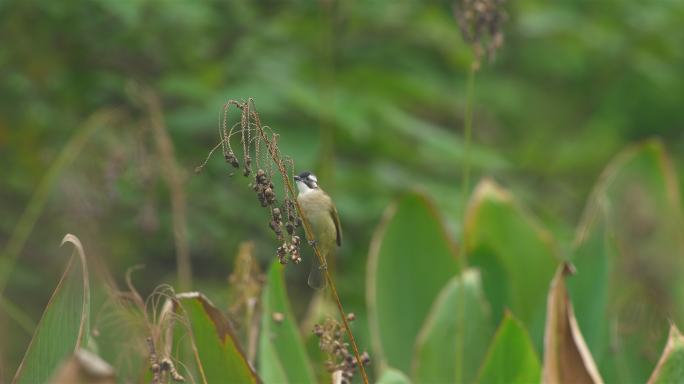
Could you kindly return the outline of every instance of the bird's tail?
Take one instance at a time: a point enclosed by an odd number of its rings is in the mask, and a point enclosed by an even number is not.
[[[316,289],[322,289],[326,287],[326,280],[324,268],[327,268],[321,266],[318,257],[313,254],[313,258],[311,270],[309,274],[307,282],[310,287]]]

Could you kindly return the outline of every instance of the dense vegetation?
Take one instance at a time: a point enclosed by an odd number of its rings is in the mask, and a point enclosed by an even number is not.
[[[145,319],[133,291],[160,301],[148,313],[157,313],[173,291],[197,290],[207,298],[183,296],[171,312],[197,320],[187,326],[205,330],[233,322],[236,349],[225,343],[218,349],[229,358],[255,360],[260,377],[294,382],[324,375],[323,356],[310,329],[327,316],[340,317],[326,295],[317,295],[305,285],[312,252],[304,246],[303,264],[287,266],[283,277],[272,264],[278,244],[268,226],[268,217],[241,175],[216,158],[198,176],[192,173],[216,142],[224,102],[253,97],[263,123],[280,133],[280,149],[295,159],[297,170],[314,170],[339,207],[346,242],[331,267],[345,311],[356,314],[351,326],[360,349],[371,353],[370,378],[406,376],[414,380],[537,380],[558,348],[544,348],[544,331],[567,318],[562,289],[566,283],[579,329],[601,377],[608,382],[648,379],[665,348],[670,323],[683,326],[681,182],[684,154],[683,2],[618,1],[558,3],[518,0],[505,4],[504,43],[491,61],[483,57],[470,100],[467,85],[474,52],[462,39],[450,1],[301,2],[137,1],[42,2],[29,0],[0,3],[0,152],[2,156],[0,241],[0,382],[12,379],[36,330],[40,331],[59,301],[48,301],[68,260],[69,246],[58,247],[66,232],[76,235],[84,247],[91,287],[86,291],[79,259],[72,259],[60,291],[73,312],[64,324],[81,324],[83,302],[89,303],[88,324],[64,332],[63,351],[37,360],[45,379],[73,347],[64,343],[70,337],[112,364],[120,377],[147,372],[149,350],[145,342],[154,319]],[[269,283],[262,292],[258,277],[253,291],[237,283],[238,253],[254,256]],[[252,349],[248,323],[261,329],[286,330],[287,344],[258,339]],[[464,142],[468,105],[473,105],[472,146]],[[669,347],[675,362],[683,342],[674,328]],[[242,299],[257,298],[262,309],[248,316]],[[678,365],[665,360],[658,371],[676,374]],[[464,190],[464,163],[472,165],[471,181]],[[193,356],[176,356],[196,374]],[[120,359],[122,351],[138,351],[140,359]],[[285,318],[271,325],[268,307]],[[130,340],[103,339],[123,331]],[[438,371],[446,365],[436,355],[453,363],[453,371]],[[519,362],[505,360],[515,348]],[[586,368],[588,352],[577,347]]]

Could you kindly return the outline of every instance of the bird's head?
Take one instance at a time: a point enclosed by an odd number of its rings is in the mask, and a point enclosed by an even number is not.
[[[319,188],[316,176],[310,172],[306,171],[294,176],[294,180],[296,181],[297,186],[300,193],[305,193],[311,190],[314,190]]]

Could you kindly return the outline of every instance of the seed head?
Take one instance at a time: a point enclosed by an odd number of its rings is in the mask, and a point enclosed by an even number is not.
[[[486,55],[490,61],[493,61],[497,49],[502,46],[504,37],[503,36],[502,26],[508,16],[503,8],[504,0],[456,0],[454,7],[454,12],[464,41],[471,45],[475,55],[474,69],[479,68],[481,58]]]

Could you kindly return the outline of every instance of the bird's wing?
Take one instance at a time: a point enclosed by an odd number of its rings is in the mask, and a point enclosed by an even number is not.
[[[342,238],[342,234],[341,227],[338,214],[336,209],[334,205],[333,205],[330,211],[330,214],[333,221],[335,225],[336,233],[336,242],[338,246],[341,246]]]

